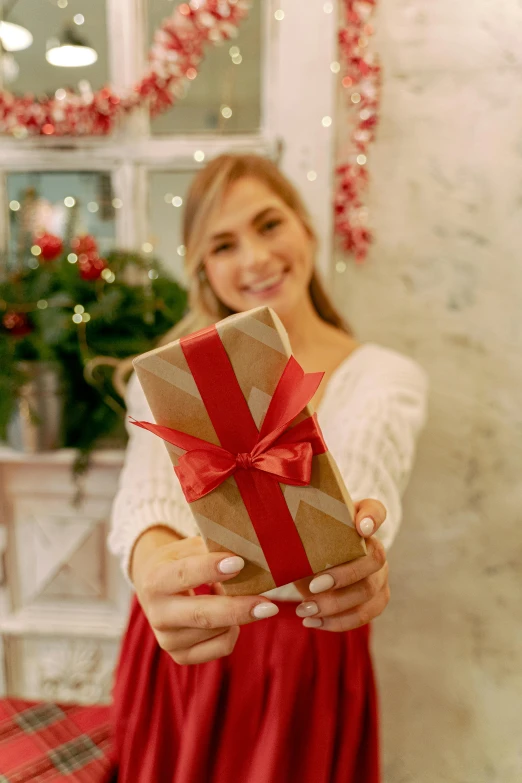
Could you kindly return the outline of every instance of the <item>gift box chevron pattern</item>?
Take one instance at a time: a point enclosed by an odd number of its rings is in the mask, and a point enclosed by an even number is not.
[[[305,487],[280,485],[313,571],[318,572],[333,565],[354,559],[365,554],[365,545],[353,526],[353,505],[333,458],[327,453],[313,456],[311,483]],[[259,428],[292,350],[281,321],[269,307],[264,307],[229,317],[218,324],[217,329],[255,423]],[[232,551],[243,557],[247,564],[242,573],[224,585],[228,594],[259,594],[276,586],[235,481],[232,476],[214,491],[190,504],[196,521],[210,551]],[[177,341],[139,356],[134,363],[136,371],[157,423],[194,435],[216,445],[220,444],[180,345]],[[174,466],[183,452],[180,448],[166,444]],[[294,423],[310,415],[313,411],[308,406]]]

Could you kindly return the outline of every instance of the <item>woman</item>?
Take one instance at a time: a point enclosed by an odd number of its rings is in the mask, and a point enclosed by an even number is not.
[[[184,236],[191,300],[191,315],[167,337],[168,341],[230,314],[267,304],[275,309],[287,329],[295,357],[307,372],[323,370],[327,373],[314,401],[326,441],[356,502],[356,527],[368,541],[368,556],[263,596],[226,597],[218,587],[245,565],[240,557],[206,552],[161,440],[133,426],[114,511],[110,543],[137,591],[125,637],[114,692],[118,780],[130,783],[222,783],[379,783],[378,718],[369,646],[369,622],[383,611],[389,600],[387,553],[402,516],[400,498],[412,466],[416,437],[424,421],[426,386],[424,372],[410,359],[374,344],[358,344],[324,292],[313,268],[317,239],[298,193],[271,162],[256,156],[222,156],[212,161],[194,180],[186,205]],[[152,414],[134,377],[128,391],[129,414],[149,421]]]

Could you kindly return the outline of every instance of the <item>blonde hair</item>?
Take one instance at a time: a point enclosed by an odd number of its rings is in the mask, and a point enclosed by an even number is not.
[[[203,258],[208,224],[218,210],[231,184],[245,177],[253,177],[262,182],[297,215],[313,243],[317,246],[317,237],[309,214],[297,190],[271,160],[253,154],[222,154],[211,161],[194,177],[186,200],[183,224],[183,242],[186,248],[185,268],[189,284],[189,314],[163,337],[162,344],[173,340],[216,322],[234,313],[216,295],[210,285],[203,266]],[[309,286],[310,300],[321,319],[351,335],[351,331],[326,292],[315,268]]]

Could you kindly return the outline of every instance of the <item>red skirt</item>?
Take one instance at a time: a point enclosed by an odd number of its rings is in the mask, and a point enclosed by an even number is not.
[[[179,666],[159,647],[138,602],[134,598],[128,630],[125,635],[114,690],[114,743],[119,783],[345,783],[380,783],[378,721],[374,678],[368,646],[369,627],[339,634],[304,628],[295,613],[295,602],[279,602],[279,616],[243,627],[232,655],[215,661],[191,666]]]

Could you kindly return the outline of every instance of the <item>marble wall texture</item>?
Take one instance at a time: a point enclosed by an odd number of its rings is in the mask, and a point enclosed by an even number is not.
[[[334,280],[339,302],[363,339],[376,341],[411,354],[428,370],[432,384],[429,424],[420,444],[417,464],[406,496],[404,527],[391,553],[392,604],[375,625],[374,646],[381,689],[385,783],[520,783],[522,777],[522,338],[522,4],[519,0],[380,0],[377,43],[384,67],[382,122],[370,160],[372,182],[369,200],[377,241],[365,267],[351,265]]]

